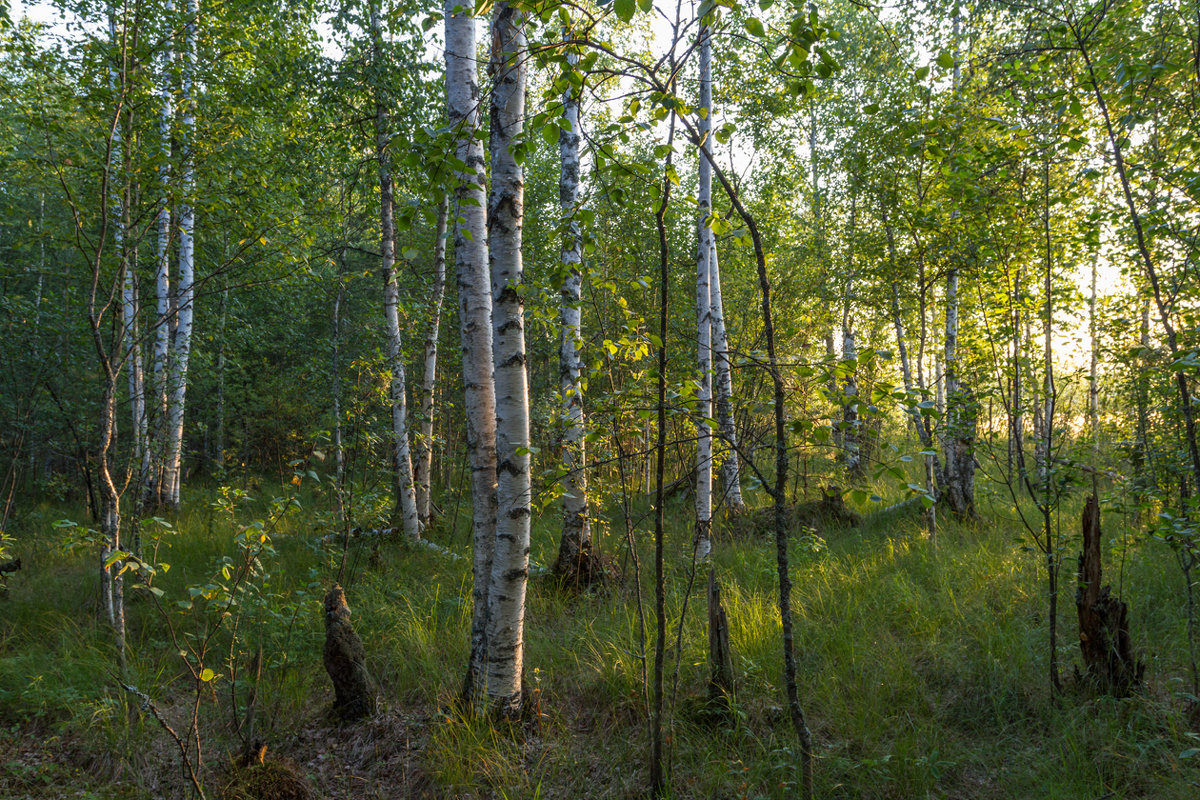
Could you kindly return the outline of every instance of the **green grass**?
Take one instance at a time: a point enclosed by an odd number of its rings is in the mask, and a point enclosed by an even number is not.
[[[1122,583],[1133,635],[1148,665],[1146,691],[1123,702],[1094,697],[1070,678],[1076,656],[1071,537],[1065,540],[1059,648],[1067,691],[1055,702],[1049,689],[1043,560],[1020,549],[1021,532],[1012,522],[942,523],[935,542],[924,537],[916,517],[874,515],[859,529],[821,531],[826,548],[793,547],[792,560],[800,694],[818,745],[817,794],[827,798],[1193,798],[1200,782],[1200,757],[1179,758],[1200,743],[1186,733],[1186,651],[1181,579],[1169,551],[1158,543],[1138,543],[1128,551]],[[319,547],[321,498],[306,495],[303,506],[277,527],[262,589],[244,603],[237,642],[218,634],[210,661],[219,676],[201,702],[209,784],[215,788],[233,742],[225,658],[232,648],[242,666],[260,642],[268,659],[260,716],[273,752],[296,759],[325,796],[388,797],[389,779],[346,753],[364,742],[420,778],[427,794],[450,797],[635,797],[643,792],[648,747],[632,561],[624,553],[623,522],[611,519],[599,546],[626,570],[621,582],[582,596],[565,595],[543,574],[531,582],[526,619],[526,679],[540,691],[542,720],[535,726],[501,727],[452,707],[464,666],[470,618],[470,561],[398,543],[355,545],[344,584],[382,699],[380,718],[394,720],[418,745],[401,749],[379,721],[338,729],[325,714],[331,695],[321,664],[323,633],[320,596],[337,571],[339,552]],[[98,796],[155,796],[150,777],[177,788],[178,770],[164,736],[116,687],[111,644],[96,616],[97,584],[91,556],[62,554],[52,520],[79,514],[79,509],[39,507],[12,529],[25,564],[0,606],[0,795],[48,797],[68,786]],[[669,510],[668,688],[678,681],[668,733],[673,797],[780,798],[795,796],[797,750],[783,705],[774,549],[768,538],[718,539],[714,564],[723,584],[738,682],[732,719],[717,721],[704,708],[707,652],[701,579],[685,599],[691,531],[682,499]],[[187,596],[187,585],[208,583],[225,555],[236,557],[233,522],[213,513],[198,492],[161,545],[159,558],[173,565],[157,582],[170,602]],[[131,678],[178,721],[185,719],[190,686],[160,618],[147,599],[130,595]],[[535,527],[532,555],[537,566],[553,562],[558,514],[549,510]],[[343,742],[327,756],[347,763],[336,775],[307,757],[316,730]],[[650,535],[638,530],[644,603],[652,608]],[[202,633],[200,613],[172,610],[177,633]],[[1063,532],[1077,529],[1077,498],[1063,510]],[[259,501],[242,509],[242,523],[266,515]],[[1106,519],[1106,535],[1117,542],[1123,534],[1116,516]],[[1012,513],[997,501],[982,510],[1000,520]],[[464,556],[465,503],[454,548]],[[688,609],[678,654],[673,648],[686,598]],[[445,519],[429,536],[444,540],[451,526]],[[30,760],[29,751],[52,754],[45,762]],[[1117,579],[1115,560],[1105,577]]]

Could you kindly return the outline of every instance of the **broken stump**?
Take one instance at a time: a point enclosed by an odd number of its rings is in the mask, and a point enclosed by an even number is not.
[[[710,668],[709,695],[709,703],[720,704],[727,711],[734,689],[734,678],[727,617],[722,603],[719,585],[716,580],[714,570],[710,569],[708,581],[709,663]]]
[[[365,665],[365,650],[350,621],[351,613],[341,586],[334,583],[324,599],[326,638],[324,648],[324,665],[334,686],[335,694],[334,710],[344,720],[360,719],[373,713],[375,709],[375,699]]]
[[[1102,585],[1100,516],[1097,496],[1093,493],[1087,499],[1082,517],[1083,549],[1079,557],[1076,598],[1079,623],[1079,635],[1086,676],[1103,692],[1118,697],[1128,696],[1142,681],[1144,665],[1134,657],[1128,626],[1128,606],[1112,594],[1110,586]]]

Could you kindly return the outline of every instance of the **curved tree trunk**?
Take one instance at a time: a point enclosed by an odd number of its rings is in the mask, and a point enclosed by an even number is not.
[[[388,340],[388,363],[391,373],[389,392],[392,425],[393,485],[396,497],[393,519],[408,537],[417,539],[420,535],[411,454],[408,435],[406,378],[398,308],[398,287],[395,275],[395,259],[396,239],[393,202],[393,185],[387,149],[389,142],[387,113],[382,89],[378,84],[375,88],[375,145],[380,187],[381,253],[381,275],[384,285],[384,303],[385,323]],[[379,7],[373,4],[370,11],[373,59],[378,72],[382,67],[382,32]]]

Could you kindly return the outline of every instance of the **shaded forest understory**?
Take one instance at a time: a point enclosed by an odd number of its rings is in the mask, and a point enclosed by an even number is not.
[[[1098,695],[1070,673],[1080,662],[1073,602],[1061,614],[1065,694],[1055,700],[1046,677],[1045,594],[1039,556],[1021,550],[1000,498],[980,496],[989,524],[944,524],[931,542],[914,510],[870,514],[862,528],[827,527],[793,538],[799,682],[817,744],[817,792],[820,797],[917,798],[1193,798],[1200,780],[1196,711],[1189,695],[1180,578],[1164,545],[1127,540],[1120,515],[1106,519],[1105,554],[1130,606],[1130,627],[1146,667],[1146,686],[1124,701]],[[235,661],[239,666],[236,714],[225,669],[200,693],[200,713],[208,796],[245,797],[229,790],[242,746],[231,725],[246,712],[246,669],[260,643],[265,665],[258,683],[258,729],[270,763],[280,760],[319,797],[636,797],[644,795],[647,733],[633,562],[624,542],[622,517],[611,519],[599,546],[622,576],[582,595],[562,589],[547,571],[558,547],[553,526],[535,525],[525,681],[536,692],[532,716],[508,726],[453,710],[470,626],[470,561],[463,556],[465,513],[453,535],[445,519],[429,536],[448,550],[362,537],[350,545],[343,579],[379,702],[377,714],[359,723],[340,723],[331,711],[332,691],[322,665],[322,593],[341,565],[342,547],[318,525],[320,497],[307,497],[277,525],[262,590],[245,608]],[[177,750],[138,701],[116,687],[107,626],[92,621],[99,594],[90,557],[63,554],[53,522],[69,510],[45,505],[21,522],[24,568],[10,579],[0,624],[0,795],[7,797],[167,797],[184,791]],[[798,780],[795,739],[781,705],[774,561],[768,532],[744,521],[718,528],[715,567],[723,576],[737,695],[728,717],[709,704],[702,579],[693,587],[679,653],[670,647],[668,749],[673,796],[692,798],[793,798]],[[147,594],[129,597],[130,677],[181,730],[190,716],[191,687]],[[172,533],[163,534],[159,556],[174,565],[158,584],[169,599],[220,570],[238,526],[208,506],[199,487]],[[676,638],[690,563],[679,554],[693,534],[689,525],[668,532],[681,546],[668,562],[670,642]],[[177,608],[171,612],[182,636],[200,622]],[[262,502],[240,509],[243,524],[269,512]],[[229,639],[219,637],[212,663],[226,663]],[[1063,518],[1078,518],[1079,502],[1066,501]],[[681,497],[670,505],[671,517],[687,516]],[[1069,599],[1074,575],[1066,575],[1062,588]]]

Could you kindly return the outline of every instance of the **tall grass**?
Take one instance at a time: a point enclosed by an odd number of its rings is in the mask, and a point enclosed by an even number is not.
[[[1046,602],[1042,560],[1022,549],[1021,532],[995,500],[993,522],[962,524],[943,518],[936,542],[926,539],[916,516],[871,514],[859,529],[820,531],[824,543],[795,544],[793,573],[800,689],[819,746],[818,795],[845,798],[1196,797],[1200,759],[1179,756],[1197,743],[1187,735],[1184,625],[1180,579],[1166,546],[1131,536],[1122,574],[1132,633],[1148,664],[1146,691],[1123,702],[1095,696],[1068,678],[1064,696],[1052,697],[1046,673]],[[494,727],[485,719],[456,711],[450,701],[462,680],[470,620],[470,561],[398,542],[354,541],[343,580],[386,714],[419,718],[425,744],[411,756],[441,797],[632,797],[642,792],[647,744],[642,669],[632,571],[623,557],[623,523],[599,529],[601,549],[628,568],[621,578],[584,596],[565,593],[536,569],[527,610],[526,682],[540,693],[541,719],[522,727]],[[799,755],[782,707],[780,628],[775,602],[773,549],[767,540],[718,538],[713,564],[723,583],[738,684],[731,717],[715,717],[706,709],[707,649],[702,595],[685,597],[692,533],[683,500],[671,515],[668,595],[671,644],[687,601],[679,651],[667,660],[680,665],[669,743],[672,792],[678,797],[782,798],[793,796]],[[80,751],[116,764],[111,770],[148,797],[144,761],[170,755],[146,745],[160,733],[131,707],[114,682],[112,649],[93,608],[98,592],[92,554],[63,554],[48,522],[80,510],[42,507],[14,527],[26,565],[0,604],[0,722],[19,739],[71,732]],[[338,573],[339,546],[320,543],[319,496],[280,524],[256,606],[246,610],[234,656],[243,660],[260,642],[271,666],[262,689],[267,735],[284,755],[297,730],[326,720],[330,692],[321,665],[321,594]],[[232,547],[237,526],[264,513],[261,504],[243,507],[240,522],[222,518],[198,498],[176,519],[159,552],[173,566],[157,583],[172,601],[209,576]],[[144,597],[133,598],[130,617],[133,680],[168,708],[188,691],[161,618]],[[204,709],[213,762],[230,746],[228,687],[218,679]],[[534,528],[533,560],[547,564],[556,546],[558,515],[549,511]],[[1063,602],[1060,658],[1068,668],[1076,659],[1074,608]],[[466,556],[463,518],[450,542],[451,519],[429,534]],[[1071,598],[1075,547],[1066,539],[1063,599]],[[196,612],[173,611],[179,631],[194,629]],[[1063,531],[1076,530],[1074,501],[1063,509]],[[1124,537],[1116,517],[1105,528],[1115,547]],[[1109,581],[1119,577],[1116,559],[1106,566]],[[55,776],[88,787],[85,777]],[[650,547],[643,529],[636,546]]]

